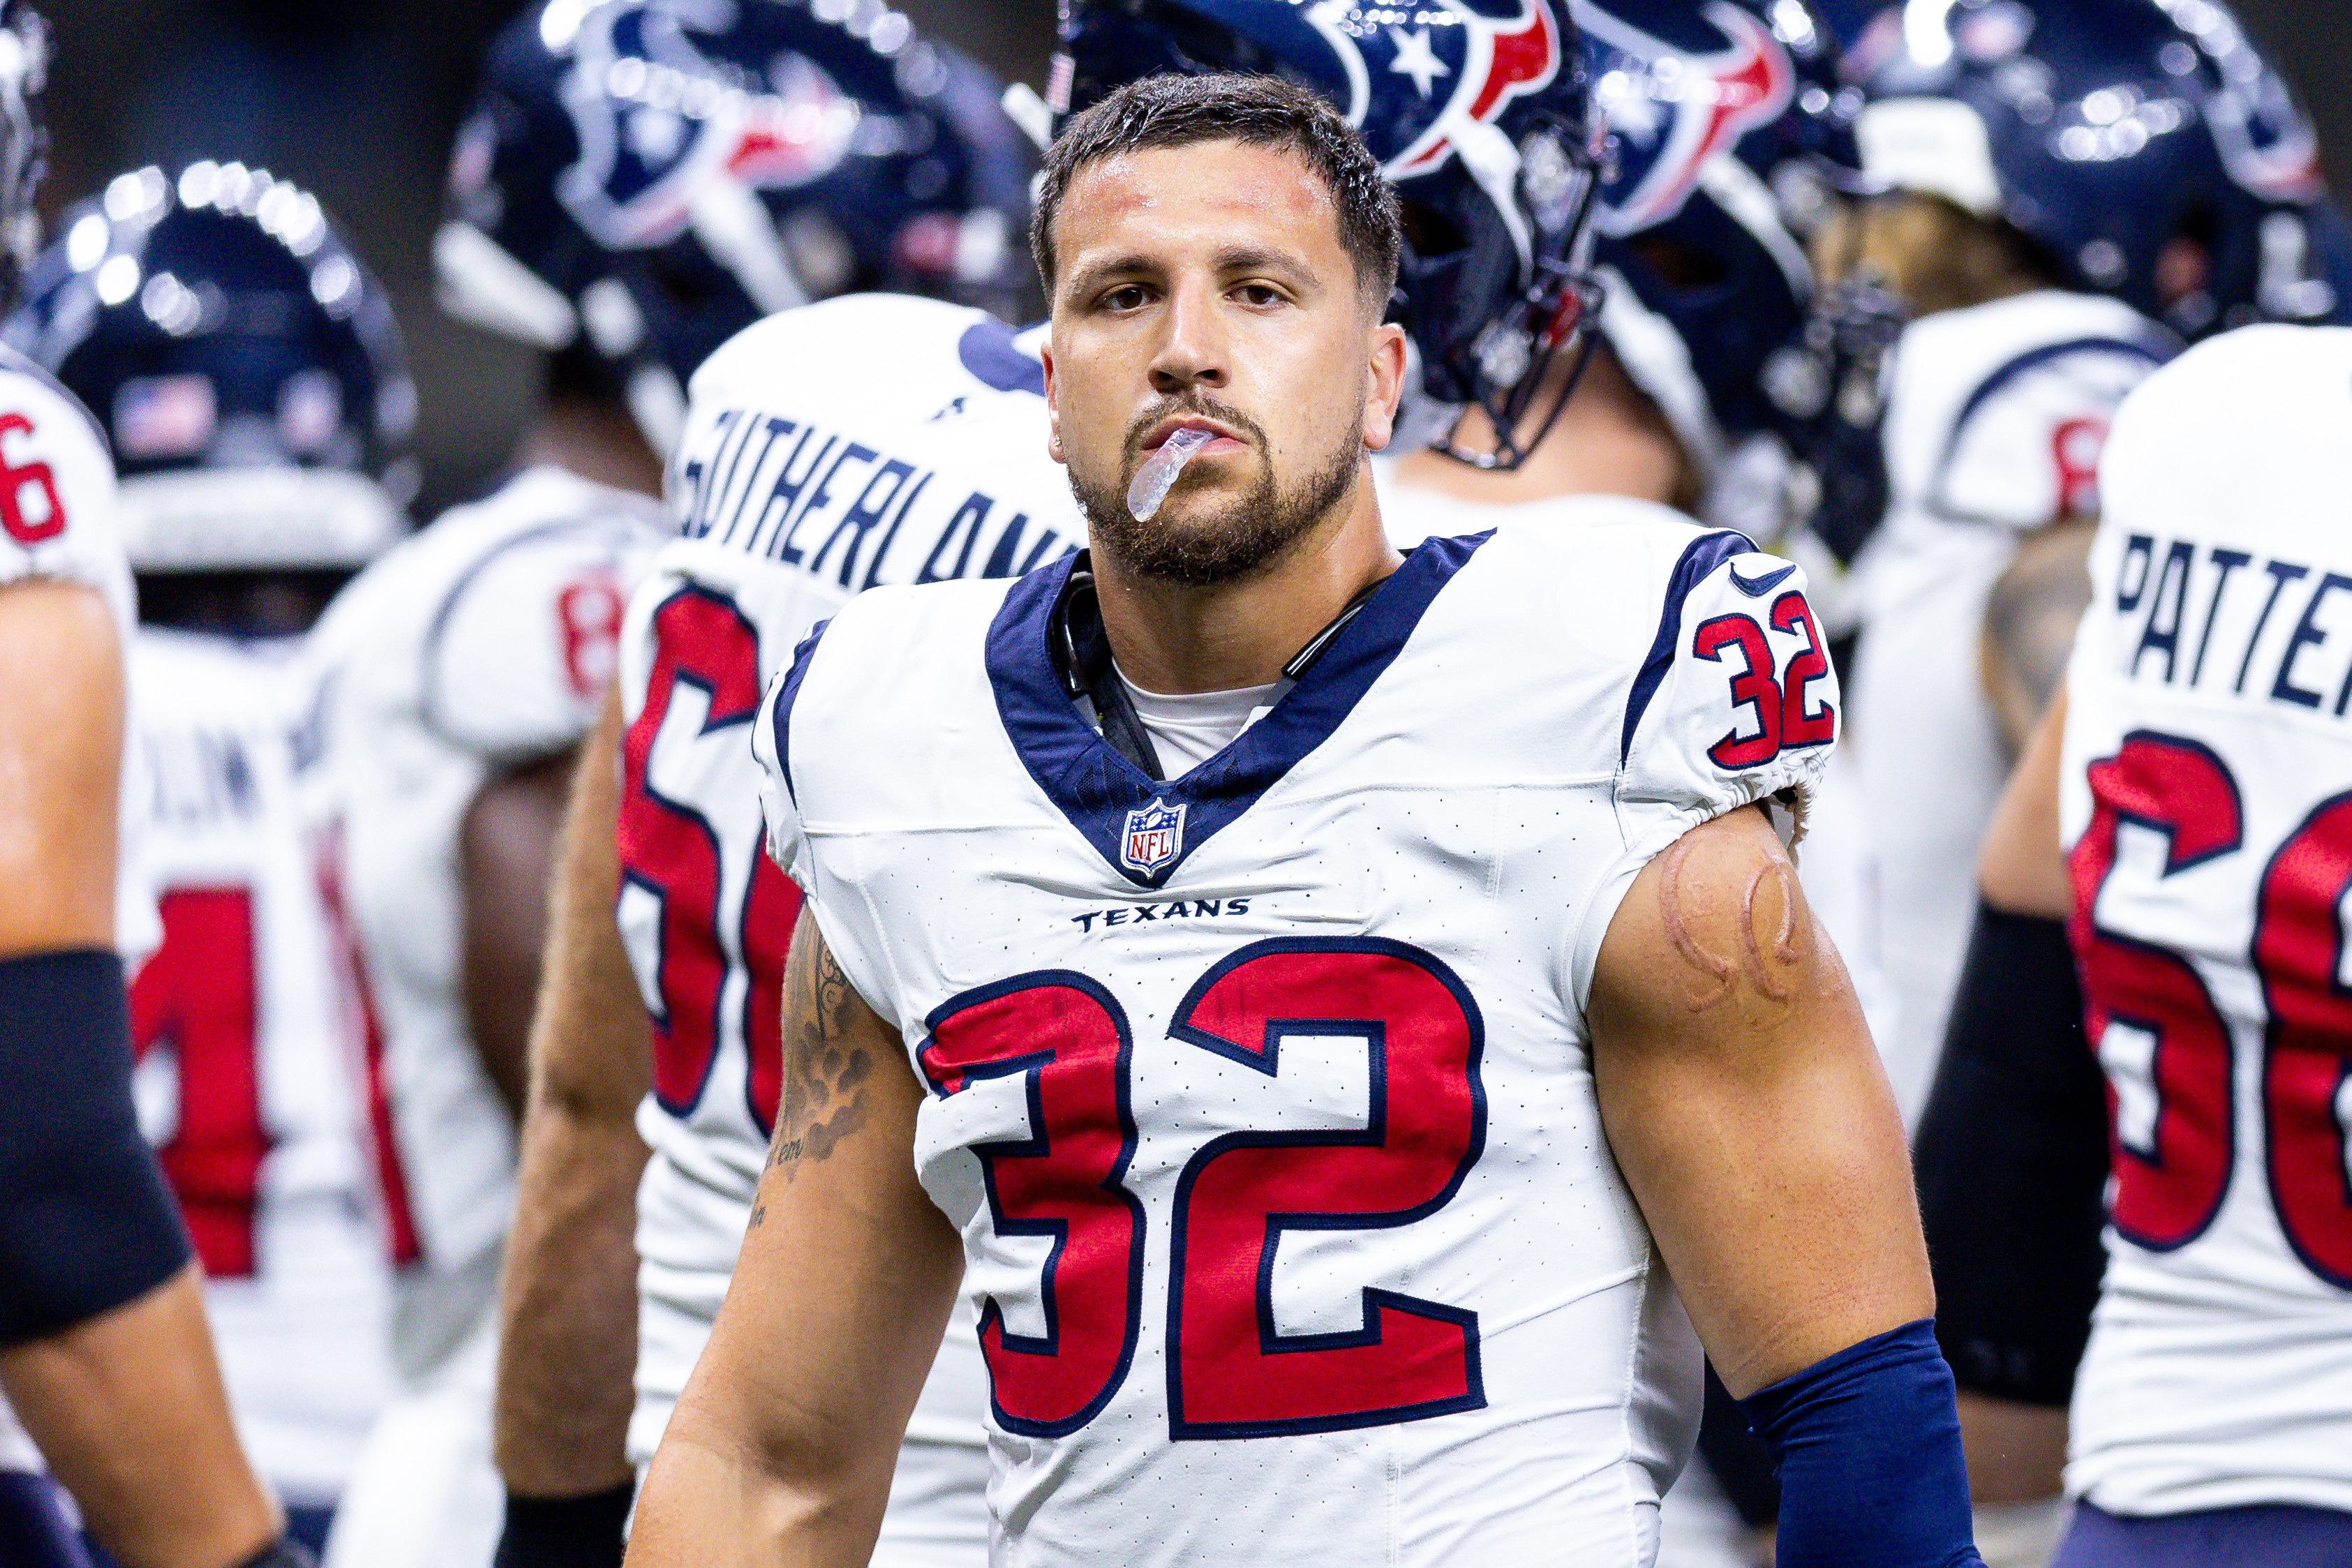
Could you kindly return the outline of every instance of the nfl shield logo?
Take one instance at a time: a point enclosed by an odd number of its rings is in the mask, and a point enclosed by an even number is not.
[[[1181,852],[1183,823],[1188,807],[1181,804],[1172,807],[1157,799],[1150,805],[1129,812],[1125,821],[1121,859],[1128,867],[1148,875],[1172,862]]]

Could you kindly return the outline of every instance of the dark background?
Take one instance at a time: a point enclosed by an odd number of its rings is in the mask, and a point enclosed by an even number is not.
[[[442,317],[433,302],[429,255],[447,148],[486,41],[521,5],[511,0],[37,0],[54,27],[54,61],[47,109],[54,142],[42,205],[50,215],[128,167],[206,156],[258,165],[312,188],[393,293],[422,396],[420,520],[480,489],[503,464],[537,394],[534,356]],[[2342,0],[2238,0],[2237,10],[2318,120],[2334,186],[2352,193],[2352,6]],[[1054,27],[1054,0],[895,0],[921,29],[977,57],[1006,78],[1041,86]]]

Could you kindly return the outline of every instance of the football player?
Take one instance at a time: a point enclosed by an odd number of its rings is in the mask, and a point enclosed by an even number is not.
[[[2348,301],[2342,225],[2320,188],[2309,127],[2222,7],[2168,8],[2149,0],[2101,0],[2066,7],[1957,6],[1941,21],[1919,8],[1883,19],[1854,57],[1873,76],[1860,135],[1869,172],[1895,193],[1865,204],[1819,246],[1828,271],[1891,294],[1916,315],[1884,370],[1868,356],[1815,382],[1837,447],[1849,515],[1828,530],[1853,559],[1862,622],[1853,710],[1884,925],[1880,948],[1898,989],[1895,1026],[1884,1042],[1907,1115],[1916,1117],[1932,1076],[1969,936],[1977,845],[2011,759],[2047,704],[2088,588],[2081,560],[2098,509],[2097,456],[2114,405],[2187,338],[2261,317],[2324,318]],[[2048,1461],[2060,1439],[2072,1358],[2042,1358],[2034,1375],[1967,1347],[1977,1330],[1961,1312],[1947,1319],[1979,1500],[2006,1516],[1979,1525],[1989,1557],[2039,1562],[2058,1525]],[[1970,1283],[1939,1262],[1938,1290],[1963,1302]],[[1844,438],[1876,422],[1870,442]]]
[[[1931,1077],[1970,923],[1975,852],[2003,778],[2053,691],[2082,590],[2080,555],[2097,510],[2096,458],[2114,405],[2186,339],[2263,317],[2324,319],[2341,304],[2342,222],[2325,201],[2308,126],[2221,5],[2168,6],[2155,0],[2087,0],[2034,9],[2000,4],[1890,11],[1850,58],[1870,85],[1858,132],[1870,181],[1891,193],[1832,225],[1817,250],[1832,279],[1889,296],[1912,316],[1885,367],[1795,378],[1829,426],[1878,423],[1874,444],[1841,445],[1835,462],[1851,468],[1875,450],[1883,487],[1841,481],[1869,515],[1830,519],[1826,531],[1854,567],[1853,598],[1864,627],[1853,680],[1855,749],[1881,890],[1882,949],[1898,995],[1895,1027],[1884,1042],[1906,1114],[1915,1119]]]
[[[206,1320],[200,1269],[134,1113],[123,961],[155,946],[155,914],[124,837],[125,669],[134,592],[115,522],[115,479],[103,440],[86,411],[36,366],[9,350],[0,362],[0,650],[12,676],[0,694],[0,869],[12,891],[0,915],[0,1173],[7,1229],[0,1281],[0,1379],[25,1431],[0,1411],[0,1545],[10,1560],[47,1568],[81,1568],[88,1561],[41,1471],[45,1464],[71,1494],[89,1531],[127,1568],[216,1568],[300,1561],[236,1437]],[[9,297],[38,236],[31,199],[43,162],[37,101],[47,71],[47,29],[28,5],[8,0],[0,11],[0,267]]]
[[[2091,594],[2057,702],[2004,795],[1985,849],[1981,908],[1919,1153],[1923,1197],[1937,1218],[1967,1333],[1953,1347],[1965,1375],[2001,1367],[2016,1396],[2073,1401],[2064,1490],[2078,1504],[2057,1563],[2069,1568],[2230,1563],[2257,1568],[2352,1560],[2352,1436],[2342,1390],[2352,1378],[2352,1207],[2346,1190],[2352,1019],[2343,986],[2346,896],[2352,888],[2352,760],[2343,738],[2352,547],[2333,508],[2352,478],[2352,331],[2260,326],[2202,344],[2149,379],[2119,410],[2100,470],[2104,512],[2090,555]]]
[[[68,212],[5,335],[98,414],[120,468],[119,527],[139,586],[141,623],[129,675],[143,773],[130,806],[144,815],[142,857],[162,904],[163,939],[130,992],[140,1107],[196,1246],[232,1402],[248,1450],[288,1504],[294,1532],[314,1548],[389,1380],[383,1343],[387,1287],[356,1081],[359,1044],[324,904],[309,812],[312,762],[299,641],[343,580],[406,530],[399,502],[382,481],[400,482],[415,404],[387,301],[307,193],[260,170],[204,159],[175,172],[140,168]]]
[[[962,1278],[982,1314],[1000,1547],[1030,1562],[1649,1557],[1657,1495],[1685,1456],[1696,1415],[1699,1333],[1783,1461],[1782,1562],[1837,1561],[1862,1519],[1897,1563],[1972,1563],[1948,1373],[1936,1351],[1897,1116],[1857,1009],[1759,803],[1807,791],[1833,739],[1834,677],[1808,638],[1799,570],[1685,524],[1507,530],[1392,551],[1363,460],[1389,440],[1406,371],[1405,332],[1383,322],[1402,236],[1393,194],[1364,144],[1324,99],[1276,78],[1150,78],[1073,120],[1051,153],[1032,234],[1055,313],[1045,364],[1054,445],[1087,516],[1091,554],[1003,583],[943,583],[862,594],[806,643],[754,717],[772,851],[808,892],[786,977],[782,1110],[733,1289],[648,1477],[630,1552],[644,1563],[856,1559],[874,1540],[897,1439]]]
[[[488,1563],[506,1511],[492,1451],[499,1270],[515,1206],[517,1143],[558,826],[579,746],[609,687],[626,598],[668,530],[655,496],[694,359],[759,311],[752,304],[721,326],[693,308],[740,271],[780,289],[787,277],[775,233],[747,225],[761,181],[797,179],[814,145],[896,136],[895,123],[866,120],[782,57],[735,63],[789,78],[787,97],[751,95],[677,69],[680,7],[622,6],[652,47],[615,50],[612,20],[579,5],[549,4],[503,33],[452,153],[449,213],[434,246],[442,298],[452,313],[543,352],[543,402],[502,485],[483,499],[454,508],[353,582],[315,634],[329,683],[325,741],[341,816],[341,890],[382,1029],[382,1131],[395,1195],[393,1352],[400,1392],[371,1436],[339,1515],[326,1560],[339,1568],[420,1568]],[[729,176],[696,186],[689,126],[717,114],[742,138]],[[640,246],[625,267],[607,249],[625,235]]]
[[[750,710],[808,629],[863,586],[949,575],[1008,575],[1070,553],[1081,531],[1061,472],[1043,456],[1042,373],[1034,350],[978,305],[1008,305],[1025,263],[1013,242],[1025,202],[1025,150],[986,76],[884,13],[845,23],[761,0],[716,17],[688,9],[607,5],[562,32],[528,13],[491,67],[519,130],[491,165],[509,214],[534,201],[562,219],[485,229],[530,275],[557,281],[577,254],[637,289],[691,267],[712,281],[653,320],[654,340],[695,395],[669,480],[683,530],[634,600],[621,652],[621,700],[586,748],[570,817],[524,1149],[520,1215],[508,1265],[498,1433],[509,1499],[502,1563],[616,1561],[636,1464],[649,1458],[723,1295],[770,1134],[779,1057],[773,1010],[797,892],[761,852]],[[611,85],[655,64],[684,71],[689,98],[752,67],[772,72],[776,99],[752,106],[752,127],[823,110],[867,127],[738,189],[740,118],[698,112],[683,121],[667,180],[677,212],[749,210],[754,230],[582,228],[593,211],[558,197],[596,152],[599,117],[632,123],[638,106]],[[948,1347],[908,1442],[881,1562],[976,1563],[985,1556],[984,1376],[969,1327]],[[745,331],[696,370],[706,350],[779,300],[804,302]],[[756,242],[777,258],[768,272],[727,258]],[[895,290],[806,304],[845,288]]]

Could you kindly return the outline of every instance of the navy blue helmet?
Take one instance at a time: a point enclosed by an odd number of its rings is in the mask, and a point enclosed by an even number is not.
[[[1859,132],[1873,179],[1944,197],[1983,217],[2003,220],[2032,243],[2064,287],[2115,297],[2191,338],[2259,319],[2313,322],[2345,318],[2352,303],[2352,240],[2321,183],[2315,135],[2284,83],[2259,56],[2229,10],[2215,0],[1918,0],[1881,14],[1851,57],[1871,96]],[[2194,241],[2209,260],[2202,277],[2179,267],[2176,240]]]
[[[152,166],[124,173],[62,217],[62,236],[38,257],[0,336],[71,390],[105,429],[121,480],[121,519],[131,565],[143,572],[352,568],[366,562],[400,535],[417,476],[407,450],[417,406],[387,298],[307,191],[239,162],[192,162],[173,178]]]
[[[435,246],[444,305],[457,315],[550,350],[584,350],[612,390],[625,395],[656,446],[667,449],[683,411],[683,383],[709,353],[762,315],[837,293],[885,288],[940,295],[1005,311],[1015,308],[1027,276],[1020,250],[1032,154],[998,104],[998,85],[977,67],[919,37],[906,18],[875,0],[810,5],[781,0],[547,0],[528,8],[497,40],[452,156],[449,216]]]
[[[0,0],[0,301],[11,297],[19,274],[30,264],[40,236],[33,198],[45,168],[47,142],[46,129],[40,114],[40,97],[46,86],[49,41],[44,19],[24,0]]]
[[[1478,466],[1514,467],[1540,438],[1565,399],[1570,378],[1550,372],[1585,350],[1599,294],[1587,270],[1602,144],[1565,0],[1402,0],[1385,5],[1347,0],[1067,0],[1047,103],[1061,117],[1084,110],[1126,83],[1165,71],[1275,73],[1317,90],[1343,110],[1396,186],[1405,213],[1405,243],[1391,319],[1403,324],[1418,358],[1420,402],[1406,416],[1400,444],[1426,442]],[[1458,446],[1452,434],[1465,406],[1484,409],[1500,437],[1493,450]],[[1558,393],[1548,409],[1536,406],[1547,384]]]
[[[1826,23],[1801,0],[1572,0],[1590,59],[1596,103],[1611,128],[1612,172],[1601,196],[1596,258],[1615,273],[1601,326],[1631,375],[1658,403],[1703,468],[1731,443],[1770,426],[1773,413],[1759,384],[1767,361],[1803,327],[1814,291],[1805,240],[1829,212],[1835,192],[1855,186],[1861,174],[1852,130],[1863,96],[1839,80],[1837,47]]]

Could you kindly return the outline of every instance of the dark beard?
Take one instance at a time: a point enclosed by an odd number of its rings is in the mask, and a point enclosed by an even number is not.
[[[1198,518],[1181,528],[1167,527],[1165,507],[1151,522],[1139,522],[1126,507],[1126,489],[1141,460],[1140,435],[1171,412],[1190,412],[1218,420],[1248,436],[1265,452],[1264,436],[1253,421],[1220,404],[1196,399],[1152,412],[1138,421],[1117,490],[1106,490],[1083,483],[1073,469],[1070,477],[1073,493],[1087,518],[1089,548],[1138,576],[1194,587],[1215,586],[1249,577],[1286,553],[1339,504],[1358,471],[1361,455],[1355,443],[1345,444],[1323,467],[1288,489],[1278,487],[1269,461],[1256,486],[1219,513]]]

